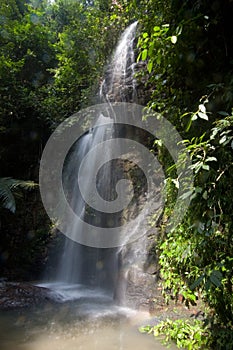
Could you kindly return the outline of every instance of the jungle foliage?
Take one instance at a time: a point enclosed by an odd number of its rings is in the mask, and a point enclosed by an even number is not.
[[[38,182],[38,168],[43,148],[51,132],[62,120],[86,106],[98,102],[98,90],[105,67],[122,30],[134,20],[138,20],[138,40],[136,50],[139,62],[144,61],[146,68],[138,72],[137,79],[142,82],[148,108],[160,113],[174,125],[180,134],[192,161],[191,169],[194,175],[194,187],[182,194],[192,201],[183,221],[171,232],[166,233],[166,224],[172,213],[179,183],[173,163],[165,147],[157,141],[154,146],[158,151],[160,161],[163,165],[166,176],[167,195],[158,246],[164,294],[176,298],[181,294],[186,304],[195,303],[198,298],[206,301],[210,341],[208,346],[219,349],[233,348],[233,245],[232,238],[233,220],[232,216],[233,156],[233,34],[232,27],[233,5],[232,0],[198,0],[192,1],[164,0],[95,0],[91,1],[59,0],[52,2],[45,0],[2,0],[0,6],[0,153],[0,193],[4,199],[4,179],[22,179]],[[26,278],[22,270],[30,270],[29,278],[38,278],[38,266],[42,266],[50,236],[49,224],[40,201],[38,192],[35,188],[31,193],[20,192],[16,199],[17,209],[15,216],[4,208],[0,208],[1,231],[0,238],[0,259],[2,274],[8,274],[9,268],[22,267],[16,272],[17,277]],[[186,154],[180,156],[181,164]],[[167,325],[159,329],[170,329]]]
[[[158,3],[159,10],[154,11],[154,3],[150,0],[147,4],[147,14],[141,21],[142,29],[138,44],[140,50],[138,59],[147,62],[148,86],[152,87],[151,97],[147,107],[159,112],[173,123],[182,136],[184,144],[192,161],[191,168],[194,178],[194,186],[181,195],[184,199],[189,198],[191,203],[183,221],[171,232],[166,233],[166,223],[172,214],[179,182],[174,166],[164,146],[160,146],[160,159],[166,172],[167,200],[161,227],[161,236],[158,243],[164,294],[173,298],[182,297],[186,305],[193,304],[199,299],[205,300],[208,308],[207,319],[211,333],[207,348],[226,349],[232,348],[233,314],[233,222],[232,217],[233,124],[232,107],[233,97],[232,92],[233,32],[230,26],[230,17],[233,13],[233,5],[231,1],[182,1],[169,1],[165,7]],[[166,332],[174,333],[175,325],[170,327],[167,323]],[[184,160],[185,154],[180,156],[180,167]],[[161,333],[164,327],[159,327]]]

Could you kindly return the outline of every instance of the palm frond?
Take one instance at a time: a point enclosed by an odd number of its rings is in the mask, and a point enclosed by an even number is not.
[[[0,196],[2,207],[3,207],[9,210],[14,213],[16,209],[16,205],[14,196],[8,184],[7,178],[0,178]]]
[[[27,181],[14,179],[9,177],[3,177],[5,178],[0,178],[0,195],[1,205],[5,208],[9,210],[14,213],[16,209],[16,205],[15,198],[13,193],[17,188],[21,188],[29,190],[34,188],[38,186],[37,184],[32,181]]]

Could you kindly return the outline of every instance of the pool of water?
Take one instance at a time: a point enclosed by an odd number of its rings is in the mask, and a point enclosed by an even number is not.
[[[62,285],[53,286],[54,298],[57,298],[57,303],[49,303],[40,307],[25,310],[11,311],[5,311],[0,313],[0,349],[3,350],[134,350],[138,349],[149,350],[165,350],[166,348],[157,340],[154,337],[139,333],[138,328],[141,324],[146,324],[150,315],[145,312],[140,312],[115,305],[110,297],[100,290],[96,291],[75,286],[69,287]],[[170,349],[176,349],[175,346]]]

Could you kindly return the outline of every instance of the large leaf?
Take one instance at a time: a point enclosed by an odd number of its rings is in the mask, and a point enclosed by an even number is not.
[[[28,181],[18,180],[8,177],[4,177],[6,178],[0,178],[0,199],[2,203],[2,206],[7,209],[14,213],[16,209],[16,207],[15,198],[13,193],[17,188],[21,188],[29,190],[34,188],[38,185],[31,181]]]
[[[16,208],[15,199],[12,192],[10,187],[9,184],[8,178],[0,178],[0,198],[2,202],[2,206],[7,209],[11,211],[11,212],[15,212]]]
[[[205,274],[202,274],[190,287],[191,290],[193,290],[200,285],[204,278],[205,278]]]

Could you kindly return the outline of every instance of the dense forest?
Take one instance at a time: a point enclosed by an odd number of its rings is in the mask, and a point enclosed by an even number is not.
[[[179,184],[175,167],[164,145],[158,139],[153,144],[166,175],[166,204],[160,224],[160,234],[156,243],[156,252],[159,256],[160,272],[164,294],[168,299],[182,297],[187,306],[201,299],[206,305],[206,317],[203,325],[194,325],[198,330],[196,339],[191,340],[187,348],[233,349],[233,207],[232,203],[233,183],[233,34],[232,26],[233,4],[232,0],[184,0],[95,0],[91,1],[79,0],[2,0],[0,6],[0,190],[0,276],[13,280],[29,280],[38,279],[44,267],[50,242],[54,231],[41,202],[38,186],[38,178],[40,159],[47,140],[58,124],[75,112],[98,102],[98,92],[107,64],[121,32],[134,21],[138,20],[137,41],[135,48],[139,68],[136,76],[141,95],[140,100],[148,109],[159,113],[173,124],[180,134],[192,161],[190,168],[194,175],[194,187],[186,189],[182,196],[191,200],[189,208],[182,222],[170,232],[165,229],[172,214]],[[178,325],[164,324],[159,331],[171,334]],[[185,339],[186,325],[182,325],[178,331]],[[179,160],[181,169],[186,154],[181,154]]]

